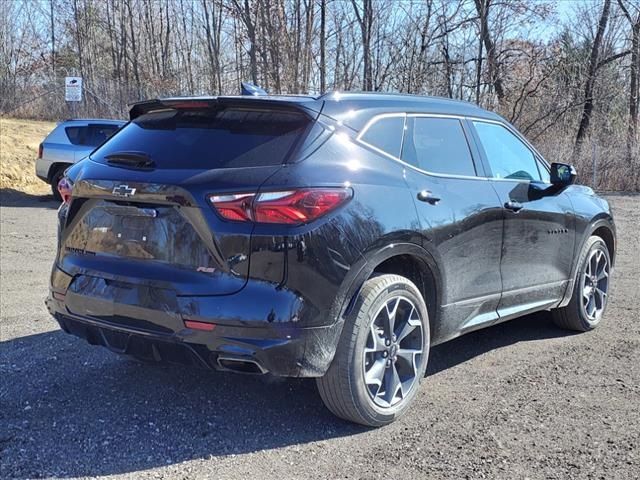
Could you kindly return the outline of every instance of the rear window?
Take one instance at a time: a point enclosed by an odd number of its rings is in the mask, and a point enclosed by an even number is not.
[[[106,164],[105,156],[123,152],[143,152],[149,156],[157,168],[206,169],[275,165],[283,163],[308,124],[307,118],[299,112],[229,108],[222,110],[167,110],[152,112],[138,117],[92,154],[91,158]]]

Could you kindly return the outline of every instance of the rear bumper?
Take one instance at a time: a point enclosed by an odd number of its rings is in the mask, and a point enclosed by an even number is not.
[[[44,182],[49,183],[49,174],[52,162],[43,158],[37,158],[35,164],[35,173],[38,178]]]
[[[318,377],[325,373],[333,358],[341,329],[341,323],[327,326],[305,328],[289,324],[272,324],[255,327],[248,327],[217,324],[212,331],[194,330],[183,326],[179,329],[167,329],[145,322],[131,322],[135,319],[113,317],[108,320],[71,313],[63,301],[49,296],[45,302],[49,310],[64,331],[84,339],[90,344],[103,346],[117,353],[134,355],[152,361],[159,361],[208,369],[241,371],[247,373],[268,373],[276,376],[295,377]]]

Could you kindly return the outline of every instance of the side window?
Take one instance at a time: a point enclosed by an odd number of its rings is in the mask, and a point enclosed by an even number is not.
[[[537,162],[532,152],[525,144],[506,128],[498,124],[474,121],[474,125],[479,137],[494,178],[525,180],[542,180],[538,169]]]
[[[428,172],[442,174],[472,176],[476,175],[475,169],[471,154],[461,122],[454,118],[410,117],[408,121],[408,127],[403,147],[402,160]]]
[[[401,149],[405,117],[384,117],[379,119],[372,123],[360,138],[364,142],[395,157],[399,157]]]
[[[100,145],[104,142],[116,132],[118,128],[116,125],[106,125],[94,124],[90,126],[91,132],[92,132],[90,141],[86,143],[91,146],[96,146]]]
[[[76,126],[72,127],[66,127],[65,130],[67,137],[72,144],[77,145],[85,145],[87,140],[89,137],[88,133],[89,127],[83,126]]]

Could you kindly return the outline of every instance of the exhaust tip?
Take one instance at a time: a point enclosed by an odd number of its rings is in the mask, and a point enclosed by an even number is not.
[[[219,367],[223,370],[233,371],[233,372],[249,374],[257,374],[261,375],[269,372],[256,361],[252,359],[235,358],[224,356],[218,356],[216,362]]]

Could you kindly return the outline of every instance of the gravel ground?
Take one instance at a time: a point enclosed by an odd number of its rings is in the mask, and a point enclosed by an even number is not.
[[[640,265],[640,196],[614,196],[610,197],[618,223],[619,250],[611,300],[604,325],[593,333],[574,335],[555,329],[547,313],[537,314],[462,337],[433,349],[428,375],[411,410],[403,419],[383,429],[369,430],[337,420],[322,406],[313,381],[272,379],[138,364],[60,332],[43,305],[55,241],[55,204],[34,196],[14,193],[1,201],[0,478],[112,476],[126,478],[374,478],[436,478],[627,479],[640,478]]]

